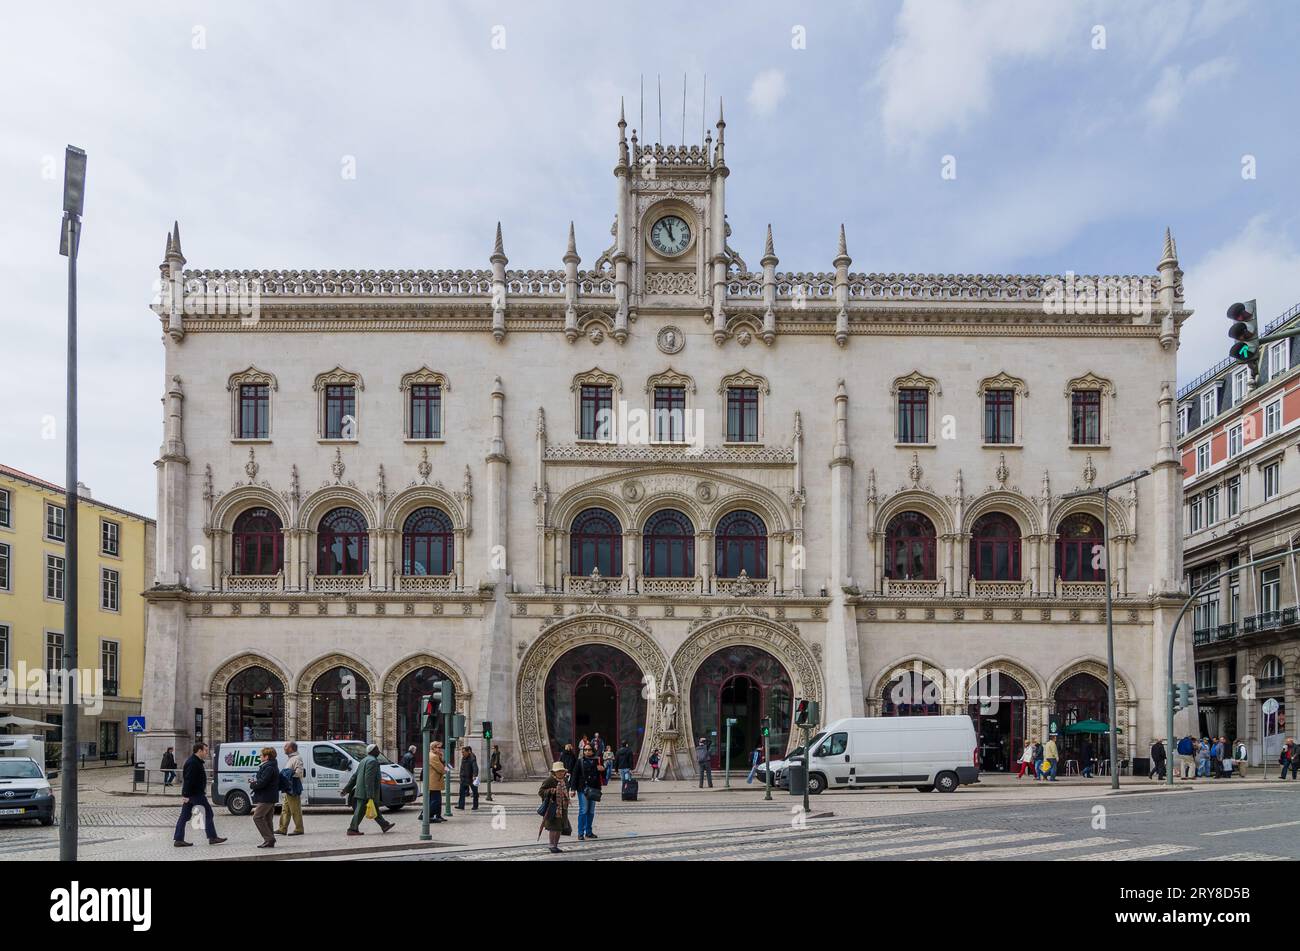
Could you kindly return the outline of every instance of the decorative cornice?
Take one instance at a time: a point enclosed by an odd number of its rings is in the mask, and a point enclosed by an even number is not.
[[[794,449],[790,447],[705,446],[701,447],[669,445],[597,444],[548,445],[543,461],[557,463],[570,462],[587,463],[655,463],[712,463],[734,465],[793,465],[795,461]]]

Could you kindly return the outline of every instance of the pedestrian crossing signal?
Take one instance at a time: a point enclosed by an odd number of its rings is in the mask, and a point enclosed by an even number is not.
[[[761,723],[761,734],[765,739],[771,736],[771,717],[763,717]]]
[[[795,709],[794,722],[797,727],[813,727],[819,723],[819,705],[817,701],[805,699],[797,699],[795,703]]]
[[[1229,337],[1234,341],[1229,351],[1229,356],[1236,361],[1247,364],[1251,370],[1253,378],[1258,379],[1260,371],[1260,343],[1256,310],[1256,303],[1253,299],[1245,303],[1239,302],[1233,304],[1228,308],[1226,316],[1233,322],[1229,330]]]
[[[491,740],[493,735],[493,726],[492,721],[483,721],[482,728],[483,735],[486,740]]]
[[[423,695],[421,703],[422,714],[421,725],[421,732],[429,732],[435,730],[436,726],[437,710],[437,702],[432,695]]]

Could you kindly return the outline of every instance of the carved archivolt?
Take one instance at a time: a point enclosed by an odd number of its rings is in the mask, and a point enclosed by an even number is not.
[[[1065,681],[1078,673],[1087,673],[1099,679],[1104,685],[1107,681],[1107,667],[1104,661],[1092,658],[1083,658],[1069,663],[1051,678],[1045,699],[1050,702],[1054,700],[1056,692]],[[1134,695],[1127,678],[1117,668],[1115,673],[1116,679],[1116,704],[1128,704]]]
[[[354,385],[360,391],[364,390],[364,383],[360,374],[346,370],[337,365],[334,369],[317,375],[313,384],[313,389],[318,392],[328,385]]]
[[[1092,372],[1088,372],[1081,376],[1069,380],[1066,385],[1064,394],[1067,398],[1076,390],[1100,390],[1103,396],[1116,397],[1116,392],[1113,382],[1108,379],[1099,376]]]
[[[445,375],[439,372],[431,370],[427,366],[423,366],[419,370],[404,374],[401,378],[399,386],[400,391],[405,392],[413,385],[438,385],[445,391],[450,391],[451,387]]]
[[[426,667],[433,668],[444,674],[454,685],[458,711],[466,715],[467,720],[472,719],[470,714],[468,682],[461,670],[444,658],[427,653],[417,653],[395,664],[383,677],[381,694],[372,694],[372,710],[383,710],[382,724],[377,741],[383,750],[396,750],[399,756],[402,751],[396,749],[397,740],[396,727],[398,720],[398,688],[403,678],[414,671]]]
[[[900,389],[911,388],[921,388],[928,389],[934,397],[942,395],[938,381],[934,378],[926,376],[917,369],[908,374],[897,378],[892,382],[890,391],[891,395],[896,397]]]
[[[450,518],[454,530],[463,531],[465,527],[464,513],[459,502],[455,497],[440,486],[430,485],[415,485],[402,490],[391,500],[386,508],[383,529],[390,531],[400,531],[407,516],[418,508],[430,506],[440,509]]]
[[[1102,519],[1102,508],[1100,496],[1086,496],[1061,502],[1051,513],[1051,519],[1048,529],[1053,533],[1057,532],[1060,525],[1068,516],[1080,512],[1085,512],[1099,519]],[[1112,496],[1109,507],[1110,519],[1108,525],[1108,530],[1112,538],[1130,534],[1129,523],[1122,500]]]
[[[623,387],[620,377],[616,374],[605,372],[597,366],[583,373],[578,374],[573,378],[570,389],[577,394],[582,386],[610,386],[615,393],[622,392]]]
[[[694,393],[696,389],[695,381],[689,376],[678,372],[671,367],[648,378],[644,390],[647,395],[651,395],[655,387],[659,386],[672,387],[683,387],[689,393]]]
[[[1041,531],[1040,515],[1034,503],[1020,493],[1008,490],[996,490],[973,498],[964,513],[965,521],[961,529],[963,533],[969,533],[976,519],[987,512],[998,511],[1011,515],[1018,523],[1023,536],[1039,535]]]
[[[875,530],[881,532],[885,531],[890,521],[899,514],[909,511],[918,511],[933,521],[937,535],[948,535],[954,531],[952,515],[945,501],[935,493],[922,489],[908,489],[892,495],[881,506],[877,514]]]
[[[1025,665],[1005,657],[995,657],[980,662],[975,667],[975,671],[979,674],[995,671],[1014,679],[1026,692],[1027,703],[1040,703],[1047,695],[1042,680]]]
[[[367,527],[371,529],[378,527],[379,521],[375,509],[363,493],[351,486],[329,485],[310,493],[304,500],[299,514],[297,527],[302,530],[315,532],[318,519],[331,508],[338,506],[345,506],[354,508],[361,512],[366,521]]]
[[[770,394],[770,386],[766,377],[750,372],[746,368],[723,377],[718,388],[718,394],[725,394],[730,387],[750,387],[757,388],[761,394],[765,396]]]
[[[237,516],[248,508],[261,507],[268,508],[275,512],[284,527],[291,527],[292,520],[282,498],[270,489],[259,485],[244,485],[233,489],[221,495],[214,506],[205,528],[209,531],[230,531]]]
[[[237,675],[248,669],[258,667],[265,669],[278,681],[284,698],[284,714],[286,718],[283,728],[288,732],[294,726],[287,721],[291,713],[291,698],[288,691],[289,678],[283,666],[267,656],[253,652],[241,652],[220,665],[209,681],[208,692],[208,722],[205,740],[210,743],[239,740],[239,737],[225,737],[227,718],[226,696],[229,684]]]
[[[228,380],[227,391],[233,391],[242,385],[267,385],[274,391],[278,391],[278,384],[275,376],[250,365],[247,369],[231,375]]]
[[[987,377],[980,381],[976,395],[982,397],[989,390],[1011,389],[1019,396],[1023,397],[1028,395],[1026,382],[1005,372],[1001,372],[995,376]]]

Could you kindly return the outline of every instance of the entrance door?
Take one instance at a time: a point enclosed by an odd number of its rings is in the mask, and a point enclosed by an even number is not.
[[[762,714],[760,686],[748,676],[735,676],[723,685],[719,695],[719,715],[718,722],[720,726],[719,749],[720,762],[725,767],[729,742],[731,767],[748,769],[751,752],[762,743],[760,735]],[[736,718],[736,723],[727,728],[728,718]]]
[[[608,748],[617,750],[621,739],[618,734],[618,697],[613,681],[602,673],[591,673],[582,678],[574,688],[573,704],[576,738],[585,736],[593,740],[598,733]]]

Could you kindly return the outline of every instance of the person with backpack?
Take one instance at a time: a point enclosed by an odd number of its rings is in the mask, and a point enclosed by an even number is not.
[[[593,747],[588,746],[584,750],[576,765],[573,786],[577,792],[578,810],[578,839],[597,838],[594,829],[595,805],[602,798],[603,766]]]
[[[660,780],[659,772],[661,757],[660,751],[656,748],[651,753],[648,761],[652,772],[652,782],[656,782]]]
[[[696,750],[696,757],[699,774],[699,787],[702,789],[707,778],[709,788],[713,788],[711,765],[711,752],[706,737],[700,737]]]
[[[166,787],[173,785],[175,780],[177,766],[174,754],[174,748],[169,746],[164,753],[161,760],[160,769],[163,770],[163,785]]]
[[[275,806],[279,800],[281,776],[274,749],[270,747],[263,747],[260,752],[262,762],[256,774],[250,781],[252,795],[254,824],[264,841],[257,848],[270,848],[276,845],[272,823]]]
[[[479,807],[479,780],[480,774],[479,765],[473,749],[467,742],[462,748],[459,770],[459,795],[456,809],[463,811],[465,807],[465,798],[467,794],[472,793],[472,804],[471,811],[477,811]]]
[[[615,768],[619,771],[622,782],[626,783],[632,778],[631,774],[634,766],[634,755],[629,744],[626,740],[621,743],[618,752],[615,757]]]
[[[286,757],[286,765],[280,772],[280,792],[284,795],[277,834],[297,836],[305,834],[301,804],[301,797],[303,790],[302,781],[305,775],[304,762],[299,754],[296,742],[288,740],[282,749]],[[289,833],[288,828],[291,818],[294,823],[296,831]]]
[[[1190,779],[1194,775],[1195,769],[1194,755],[1195,751],[1195,742],[1189,734],[1179,740],[1176,747],[1178,772],[1182,779]]]

